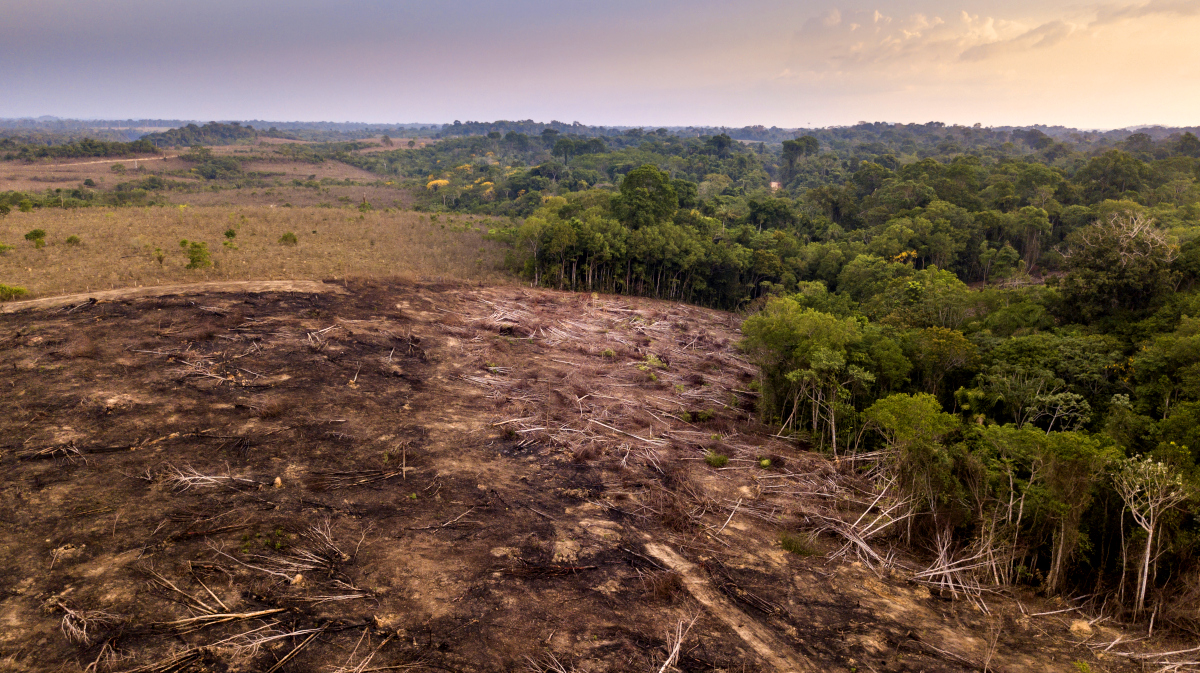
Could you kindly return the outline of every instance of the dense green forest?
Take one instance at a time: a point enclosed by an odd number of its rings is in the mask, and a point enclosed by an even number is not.
[[[163,132],[153,133],[143,136],[142,140],[161,147],[189,147],[197,145],[225,145],[243,141],[252,141],[258,138],[259,132],[252,127],[234,123],[228,124],[216,122],[211,122],[202,126],[193,124]]]
[[[145,140],[137,140],[129,142],[107,141],[85,138],[62,144],[39,144],[20,142],[13,139],[0,139],[0,152],[4,152],[3,159],[8,160],[32,160],[44,158],[58,159],[63,158],[80,158],[93,157],[104,158],[134,156],[141,154],[156,154],[160,151],[154,144]]]
[[[999,130],[936,125],[876,125],[820,130],[776,144],[739,142],[724,134],[688,137],[667,130],[600,135],[504,132],[451,138],[428,147],[341,158],[377,173],[407,178],[426,208],[512,215],[513,224],[492,234],[512,244],[512,266],[539,285],[679,299],[746,311],[746,354],[762,367],[760,412],[765,420],[862,470],[886,491],[908,540],[944,553],[988,586],[1028,584],[1052,594],[1070,591],[1106,597],[1132,614],[1195,620],[1200,552],[1200,360],[1200,142],[1193,133],[1051,136],[1038,129]]]

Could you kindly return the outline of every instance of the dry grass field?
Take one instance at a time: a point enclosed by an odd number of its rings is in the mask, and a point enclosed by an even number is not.
[[[229,280],[316,279],[358,277],[448,278],[494,283],[509,277],[497,268],[503,259],[502,245],[484,240],[482,230],[492,221],[486,218],[442,215],[437,221],[422,213],[377,211],[362,213],[350,208],[215,207],[173,207],[62,210],[50,209],[26,213],[14,212],[0,220],[0,242],[16,247],[0,256],[0,283],[25,287],[34,296],[172,283]],[[188,270],[189,258],[179,243],[183,240],[206,242],[213,266]],[[38,249],[23,236],[32,229],[46,230],[46,247]],[[282,245],[279,238],[290,231],[299,239],[296,245]],[[226,247],[224,231],[235,230],[234,247]],[[65,239],[77,235],[82,243],[70,246]]]
[[[139,181],[156,174],[172,183],[187,185],[184,190],[169,190],[152,194],[155,201],[198,206],[305,206],[357,204],[365,199],[377,207],[406,207],[410,200],[403,189],[368,171],[333,160],[314,163],[299,161],[277,153],[276,148],[282,145],[308,144],[300,141],[265,139],[259,144],[209,147],[213,156],[238,158],[246,174],[258,185],[238,187],[236,181],[208,181],[187,172],[196,165],[177,157],[183,150],[166,148],[161,156],[91,159],[47,160],[34,162],[0,161],[0,192],[16,191],[41,194],[48,190],[61,189],[66,192],[79,188],[89,179],[95,183],[91,190],[110,193],[119,183]],[[405,148],[409,139],[396,139],[392,148],[375,146],[359,151],[363,153]],[[417,148],[429,143],[429,139],[416,140]],[[309,182],[310,186],[295,186],[295,180]],[[325,181],[318,187],[312,187],[311,181]]]

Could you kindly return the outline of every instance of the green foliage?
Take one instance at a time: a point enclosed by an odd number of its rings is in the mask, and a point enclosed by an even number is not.
[[[27,290],[23,287],[17,286],[12,286],[0,283],[0,301],[8,301],[22,297],[28,294]]]
[[[729,458],[725,455],[712,451],[710,451],[705,454],[704,461],[710,466],[716,468],[720,468],[724,467],[728,464]]]
[[[251,126],[243,126],[235,122],[227,124],[216,122],[212,122],[201,126],[190,124],[184,127],[146,135],[141,140],[152,145],[172,147],[190,147],[200,145],[226,145],[244,141],[251,141],[257,138],[258,134]]]
[[[185,268],[190,269],[200,269],[212,267],[212,262],[209,250],[206,242],[191,241],[185,240],[180,240],[180,246],[183,250],[189,261]]]
[[[42,158],[122,157],[140,154],[158,154],[159,150],[152,142],[142,139],[131,142],[111,142],[90,138],[84,138],[77,141],[58,145],[24,145],[14,157],[26,161]]]
[[[785,532],[780,534],[779,539],[781,548],[789,552],[803,557],[814,556],[817,552],[808,540],[803,537],[789,534]]]
[[[82,239],[77,235],[70,235],[65,240],[65,244],[69,246],[76,247],[82,245]]]
[[[662,369],[666,369],[667,365],[654,354],[648,354],[645,358],[644,362],[649,367]]]
[[[278,242],[282,245],[287,246],[294,246],[298,244],[298,237],[292,232],[285,232],[280,238]]]
[[[850,411],[844,403],[847,398],[875,381],[875,375],[864,366],[868,364],[858,349],[863,339],[862,323],[852,318],[842,318],[806,308],[792,298],[769,299],[764,310],[743,322],[744,348],[762,371],[764,399],[760,409],[770,417],[778,418],[784,426],[805,424],[836,452],[838,444],[838,427]]]
[[[43,239],[47,236],[47,232],[42,229],[33,229],[24,235],[25,240],[32,242]]]

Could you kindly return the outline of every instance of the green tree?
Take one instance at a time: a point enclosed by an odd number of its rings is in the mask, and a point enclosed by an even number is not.
[[[886,461],[901,493],[912,500],[911,508],[913,512],[925,510],[936,512],[942,504],[955,495],[957,488],[952,472],[952,461],[942,442],[951,433],[959,429],[959,421],[955,416],[943,412],[941,405],[933,395],[918,393],[913,395],[897,393],[877,401],[863,412],[869,426],[877,430],[884,440],[888,450]]]
[[[647,164],[630,171],[621,182],[618,195],[613,197],[612,209],[621,222],[633,230],[669,220],[678,208],[678,198],[667,173],[652,165]]]
[[[978,349],[961,332],[942,327],[931,327],[912,332],[907,339],[908,357],[920,375],[925,392],[935,396],[939,394],[942,382],[948,373],[954,370],[973,366],[978,361]]]
[[[1144,609],[1146,592],[1150,577],[1150,570],[1155,558],[1154,551],[1155,535],[1164,514],[1176,506],[1192,497],[1194,489],[1182,479],[1181,475],[1163,462],[1150,457],[1136,456],[1122,462],[1118,471],[1114,476],[1114,485],[1136,523],[1147,535],[1139,569],[1134,610],[1136,615],[1140,615]]]
[[[1113,213],[1105,222],[1098,222],[1074,232],[1068,240],[1064,263],[1068,272],[1060,284],[1063,295],[1063,311],[1070,317],[1087,321],[1119,313],[1146,313],[1174,288],[1172,264],[1178,252],[1178,247],[1172,236],[1155,225],[1154,220],[1139,213],[1125,211]]]
[[[763,373],[764,413],[778,415],[785,428],[794,425],[808,427],[824,442],[828,441],[835,456],[838,450],[839,420],[853,410],[846,405],[853,388],[870,385],[875,375],[851,361],[851,348],[862,339],[861,323],[852,318],[841,318],[804,307],[793,298],[776,298],[768,301],[763,310],[743,322],[744,347]]]

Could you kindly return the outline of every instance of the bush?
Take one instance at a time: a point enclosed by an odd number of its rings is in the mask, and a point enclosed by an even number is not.
[[[11,212],[11,208],[8,204],[0,203],[0,217],[6,216]]]
[[[808,541],[800,537],[791,535],[787,533],[782,533],[779,539],[781,548],[788,552],[802,556],[813,556],[816,552]]]
[[[23,287],[0,284],[0,301],[9,301],[24,296],[29,293]]]
[[[95,181],[91,178],[88,178],[83,181],[84,186],[91,187],[95,187],[96,185]]]
[[[33,242],[39,239],[44,239],[48,233],[44,230],[40,229],[35,229],[30,231],[24,235],[25,240]]]
[[[64,242],[69,246],[78,246],[82,244],[82,241],[80,237],[76,235],[70,235]]]
[[[18,204],[18,208],[21,212],[25,213],[32,212],[33,208],[33,204],[31,200],[27,199],[23,199]]]
[[[188,257],[189,261],[185,268],[190,269],[198,269],[212,267],[211,257],[206,243],[193,241],[181,240],[180,245],[184,250]]]
[[[294,246],[298,244],[298,239],[296,235],[292,232],[286,232],[280,237],[279,242],[281,245],[290,246]]]
[[[726,456],[710,450],[705,456],[704,461],[710,466],[716,468],[720,468],[724,467],[728,464],[729,458]]]

